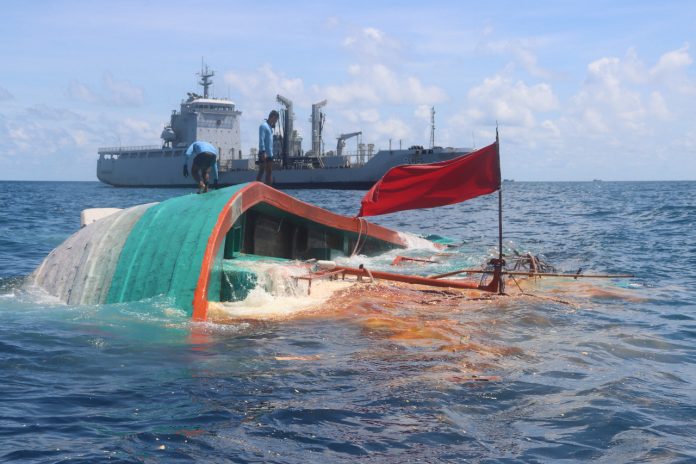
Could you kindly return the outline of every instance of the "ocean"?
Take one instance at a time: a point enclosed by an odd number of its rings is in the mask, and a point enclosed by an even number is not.
[[[48,253],[79,228],[80,210],[95,207],[125,207],[191,193],[188,189],[117,189],[94,182],[0,182],[0,463],[187,463],[470,462],[493,463],[580,462],[696,462],[696,255],[696,182],[506,182],[503,186],[504,244],[507,252],[534,253],[563,272],[591,274],[632,273],[634,278],[583,280],[545,278],[525,285],[525,295],[473,300],[448,291],[425,292],[390,285],[358,287],[329,301],[318,311],[230,324],[194,324],[169,308],[165,297],[132,303],[94,306],[66,306],[23,282]],[[381,225],[422,235],[437,234],[456,241],[453,257],[434,264],[410,264],[401,270],[432,275],[464,265],[478,266],[497,253],[497,198],[495,194],[443,208],[402,212],[373,219]],[[289,194],[341,214],[355,215],[364,191],[288,190]],[[371,267],[388,269],[388,258],[365,258]],[[282,316],[285,301],[270,299]],[[428,250],[412,250],[414,255],[428,257]]]

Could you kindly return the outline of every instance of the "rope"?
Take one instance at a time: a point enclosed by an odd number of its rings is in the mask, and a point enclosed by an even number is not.
[[[368,222],[362,218],[360,218],[364,223],[365,228],[363,241],[359,248],[357,252],[358,254],[361,252],[365,245],[369,236],[368,230],[369,224],[369,222]]]
[[[359,226],[359,230],[358,237],[355,243],[355,245],[350,257],[354,256],[360,251],[361,251],[367,239],[367,232],[368,224],[365,220],[365,238],[362,245],[360,245],[360,241],[363,234],[363,223],[364,219],[362,217],[358,217]]]

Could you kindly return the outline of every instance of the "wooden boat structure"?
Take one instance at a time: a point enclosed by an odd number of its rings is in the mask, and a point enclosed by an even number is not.
[[[372,256],[394,249],[406,248],[409,241],[407,235],[358,218],[342,216],[301,201],[258,182],[252,182],[197,195],[186,195],[161,202],[140,205],[125,209],[87,210],[83,213],[83,227],[51,252],[28,280],[68,304],[109,304],[136,301],[163,295],[171,298],[175,307],[185,311],[194,321],[206,321],[210,302],[242,301],[256,282],[254,272],[247,264],[263,259],[291,260],[308,263],[307,273],[296,278],[308,282],[309,290],[314,280],[345,278],[346,274],[362,279],[380,279],[438,287],[473,289],[503,293],[503,275],[514,273],[544,275],[537,271],[507,271],[495,263],[487,270],[466,269],[429,277],[338,266],[331,261],[337,257],[357,254]],[[460,273],[480,273],[492,277],[489,283],[444,279]],[[399,255],[394,264],[410,261],[433,261]]]

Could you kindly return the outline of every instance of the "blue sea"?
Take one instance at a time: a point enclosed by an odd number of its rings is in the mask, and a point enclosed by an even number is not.
[[[503,185],[504,244],[509,255],[513,250],[540,255],[560,271],[587,274],[632,273],[636,277],[596,280],[546,279],[525,285],[525,294],[491,299],[468,299],[446,291],[425,292],[390,286],[360,288],[318,315],[254,322],[193,324],[180,314],[169,311],[165,297],[127,304],[69,307],[22,283],[49,252],[79,228],[80,210],[93,207],[125,207],[191,193],[184,189],[118,189],[90,182],[0,182],[0,462],[35,463],[233,463],[436,462],[519,463],[554,462],[696,462],[696,182],[614,182],[550,183],[508,182]],[[405,266],[404,272],[443,273],[464,262],[478,267],[497,252],[497,194],[442,208],[398,213],[373,219],[386,226],[422,235],[436,234],[454,239],[457,261]],[[354,216],[364,191],[292,190],[286,193],[338,213]]]

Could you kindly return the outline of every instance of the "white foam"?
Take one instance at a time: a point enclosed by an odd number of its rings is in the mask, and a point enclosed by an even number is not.
[[[31,280],[27,280],[22,287],[15,289],[12,295],[14,297],[20,301],[27,301],[41,305],[48,306],[66,306],[65,302],[61,301],[59,297],[50,294],[43,288],[37,285]]]
[[[308,282],[304,280],[297,280],[295,277],[309,274],[309,267],[297,264],[274,264],[259,262],[246,264],[257,276],[257,284],[242,301],[218,303],[210,302],[211,319],[223,318],[254,319],[284,319],[320,306],[329,299],[334,292],[349,287],[354,282],[321,280],[313,280],[311,288],[311,294],[308,294]]]
[[[406,244],[408,250],[421,250],[434,252],[441,251],[437,244],[420,236],[405,232],[398,232],[399,236]]]

